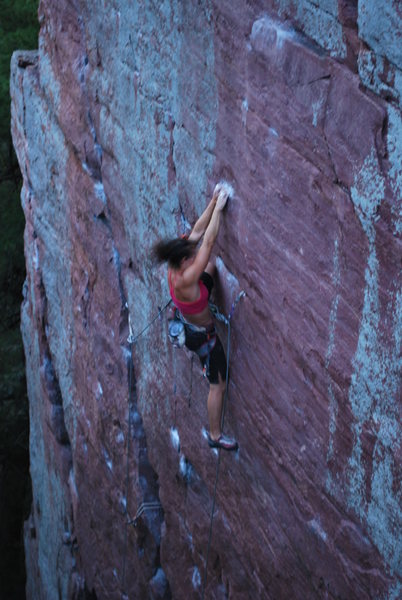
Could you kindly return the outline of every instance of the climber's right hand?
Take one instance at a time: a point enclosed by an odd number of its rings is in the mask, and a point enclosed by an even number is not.
[[[227,202],[228,196],[228,192],[224,189],[220,189],[216,204],[216,209],[222,211],[225,206]]]
[[[219,181],[219,183],[217,183],[214,189],[213,195],[213,199],[216,203],[217,200],[222,187],[222,185]]]

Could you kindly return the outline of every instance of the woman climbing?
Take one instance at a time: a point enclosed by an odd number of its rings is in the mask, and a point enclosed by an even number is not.
[[[213,284],[212,276],[215,268],[210,259],[214,243],[218,234],[222,212],[229,196],[230,188],[224,184],[218,184],[215,188],[212,199],[187,238],[177,238],[160,242],[154,247],[156,257],[159,262],[168,261],[168,278],[170,293],[174,304],[179,312],[179,317],[185,325],[185,345],[199,356],[210,385],[207,404],[210,429],[207,439],[210,447],[236,451],[238,447],[236,440],[228,437],[221,432],[221,422],[226,381],[226,358],[221,342],[216,332],[208,302]],[[202,237],[202,243],[197,251],[196,247]]]

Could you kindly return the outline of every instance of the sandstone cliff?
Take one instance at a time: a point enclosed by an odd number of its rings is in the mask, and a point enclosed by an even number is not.
[[[22,201],[26,219],[25,244],[27,271],[22,317],[31,417],[30,450],[34,505],[25,529],[28,598],[174,598],[178,600],[201,597],[217,458],[204,439],[207,387],[196,361],[169,346],[164,319],[158,319],[132,348],[133,377],[129,376],[128,313],[138,333],[168,299],[166,272],[153,266],[149,251],[157,238],[181,233],[202,211],[217,179],[226,178],[237,192],[226,213],[218,244],[217,302],[226,313],[241,288],[248,294],[237,307],[232,323],[231,375],[226,427],[241,443],[238,455],[222,455],[215,509],[205,599],[397,599],[401,592],[401,339],[402,55],[400,6],[393,0],[253,0],[127,1],[41,0],[39,13],[41,27],[38,53],[16,52],[12,64],[12,135],[24,178]],[[131,525],[126,525],[147,502],[154,503]]]

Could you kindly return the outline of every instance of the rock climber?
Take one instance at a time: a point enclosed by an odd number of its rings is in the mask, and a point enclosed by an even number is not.
[[[230,188],[224,184],[217,184],[210,202],[187,238],[177,238],[161,241],[155,245],[154,250],[157,261],[168,263],[168,280],[171,297],[174,305],[179,312],[178,316],[184,324],[185,334],[185,345],[199,356],[205,373],[210,383],[207,405],[210,431],[207,435],[209,447],[236,451],[238,447],[236,440],[224,435],[221,429],[221,422],[226,382],[226,359],[223,347],[216,330],[208,303],[213,285],[214,263],[210,261],[212,250],[219,231],[221,216],[230,193]],[[197,244],[202,239],[201,244],[197,251]]]

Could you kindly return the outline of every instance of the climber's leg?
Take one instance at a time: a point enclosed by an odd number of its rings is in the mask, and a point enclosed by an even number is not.
[[[220,381],[216,384],[210,384],[210,387],[207,404],[208,413],[210,429],[210,435],[213,440],[217,440],[221,434],[221,421],[223,404],[223,400],[225,389],[225,383],[220,377]]]
[[[223,403],[223,399],[225,391],[225,382],[220,378],[219,384],[211,384],[208,399],[208,413],[210,425],[210,432],[208,435],[208,442],[210,447],[215,448],[219,448],[231,451],[238,449],[238,444],[236,440],[223,434],[221,430],[221,422]]]
[[[221,428],[222,413],[224,401],[224,396],[226,388],[226,373],[227,367],[225,355],[219,336],[215,334],[214,346],[208,355],[200,356],[200,360],[208,378],[210,385],[207,406],[210,429],[208,436],[208,442],[211,447],[216,448],[221,448],[227,450],[237,450],[238,446],[236,440],[229,438],[222,433]],[[201,341],[196,339],[196,334],[190,332],[186,339],[186,346],[191,350],[196,352],[204,345],[208,342],[208,335],[214,334],[214,329],[209,334],[205,333],[201,335]],[[205,274],[210,279],[209,275]]]

